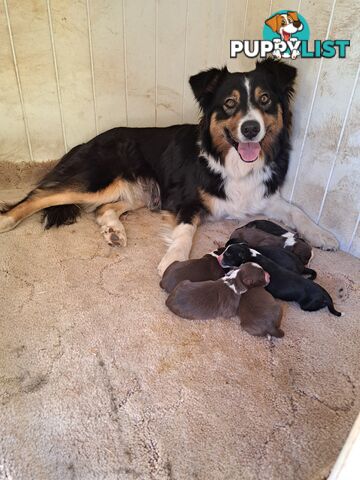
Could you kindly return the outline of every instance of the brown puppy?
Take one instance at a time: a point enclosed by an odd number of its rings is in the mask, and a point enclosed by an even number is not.
[[[224,247],[219,249],[198,259],[194,259],[185,261],[178,261],[174,262],[166,269],[160,282],[160,286],[168,292],[170,293],[178,284],[184,280],[189,280],[193,282],[198,282],[210,280],[217,280],[224,276],[228,270],[223,269],[218,262],[218,256],[224,251]]]
[[[284,332],[279,328],[280,326],[282,315],[282,307],[274,299],[271,294],[266,291],[263,287],[257,287],[247,291],[241,296],[238,311],[242,328],[248,333],[255,336],[265,336],[269,335],[280,338],[284,336]]]
[[[274,247],[279,247],[287,249],[298,257],[304,265],[307,265],[312,256],[312,249],[310,245],[296,234],[282,229],[285,233],[279,235],[265,231],[260,227],[255,225],[256,223],[260,223],[260,221],[256,222],[253,222],[237,229],[231,234],[230,239],[234,239],[247,242],[252,248],[273,246]]]
[[[269,275],[260,267],[256,264],[252,263],[245,263],[238,269],[232,271],[220,279],[215,281],[192,282],[187,279],[178,284],[166,300],[166,304],[171,311],[177,315],[189,319],[211,319],[219,316],[226,317],[230,317],[236,315],[239,306],[240,296],[250,288],[258,286],[264,286],[268,284],[270,279]]]

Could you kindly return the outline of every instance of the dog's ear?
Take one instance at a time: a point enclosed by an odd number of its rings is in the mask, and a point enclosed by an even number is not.
[[[281,24],[281,16],[282,15],[276,14],[265,21],[265,24],[271,28],[274,32],[278,32],[279,29]]]
[[[293,11],[289,11],[288,10],[287,15],[291,17],[291,18],[294,22],[298,22],[299,20],[297,12]]]
[[[228,73],[226,66],[221,69],[213,68],[209,70],[201,72],[197,74],[190,77],[189,82],[195,97],[203,111],[211,101],[215,92],[224,79]]]
[[[297,69],[294,67],[283,62],[274,59],[269,57],[264,60],[256,63],[256,70],[263,71],[271,74],[274,78],[275,82],[274,81],[275,86],[279,89],[281,94],[284,94],[287,98],[291,97],[294,91],[293,89],[295,80],[297,73]]]

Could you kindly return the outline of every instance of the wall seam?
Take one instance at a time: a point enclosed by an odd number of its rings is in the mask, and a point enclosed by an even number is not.
[[[88,40],[89,48],[90,64],[92,84],[93,106],[94,111],[95,127],[96,134],[98,134],[98,121],[97,112],[96,89],[95,83],[94,64],[93,52],[92,37],[91,25],[90,12],[90,7],[89,0],[86,0],[87,26],[88,24]]]
[[[155,0],[155,93],[154,97],[155,103],[155,127],[157,127],[157,122],[158,94],[158,0]]]
[[[13,38],[7,2],[7,0],[4,0],[4,7],[7,24],[8,31],[12,54],[13,61],[17,83],[22,113],[27,141],[29,152],[30,158],[32,162],[34,160],[33,155],[31,142],[28,123],[24,101],[23,97],[22,88],[18,67],[17,60]]]
[[[56,82],[57,94],[59,106],[60,118],[65,154],[68,150],[68,147],[66,135],[65,125],[63,111],[62,99],[59,78],[58,68],[56,54],[55,44],[53,31],[52,18],[50,4],[50,0],[46,0],[47,5],[48,21],[50,34],[50,38],[51,44],[54,67]]]
[[[126,126],[130,125],[129,124],[128,117],[128,83],[127,76],[128,78],[127,57],[127,45],[126,41],[125,16],[126,9],[125,8],[125,1],[127,0],[122,0],[122,5],[123,27],[123,40],[124,62],[124,68],[125,90],[125,98],[126,120]]]

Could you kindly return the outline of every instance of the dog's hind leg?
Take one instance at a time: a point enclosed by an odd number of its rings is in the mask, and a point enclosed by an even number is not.
[[[268,199],[268,201],[262,213],[276,220],[279,220],[291,228],[295,229],[302,236],[307,240],[315,247],[327,250],[337,250],[339,246],[337,239],[329,232],[323,229],[317,225],[299,208],[289,203],[281,197],[279,192]]]

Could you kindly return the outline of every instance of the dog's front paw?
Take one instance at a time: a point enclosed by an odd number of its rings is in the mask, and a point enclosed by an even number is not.
[[[0,213],[0,233],[3,233],[13,229],[16,225],[16,223],[13,218],[6,215]]]
[[[299,55],[300,57],[300,51],[298,50],[293,50],[291,54],[291,58],[294,59],[296,59]]]
[[[126,233],[124,228],[104,226],[103,228],[102,226],[101,232],[103,235],[107,243],[111,246],[116,246],[125,247],[127,244],[127,240]]]
[[[281,52],[278,50],[274,50],[273,52],[273,56],[277,59],[281,59]]]
[[[319,248],[323,250],[336,251],[339,247],[339,243],[335,236],[329,232],[319,227],[315,231],[310,234],[306,235],[306,236],[310,242],[314,247]]]
[[[166,253],[160,262],[157,269],[159,275],[162,277],[165,271],[168,267],[170,265],[174,262],[177,261],[183,261],[188,259],[188,255],[187,255],[179,248],[173,248],[175,249],[170,248]]]

